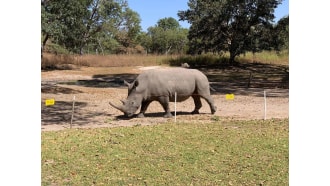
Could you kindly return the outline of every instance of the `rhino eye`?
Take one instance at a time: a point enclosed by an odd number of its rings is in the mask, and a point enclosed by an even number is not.
[[[139,105],[135,104],[135,102],[133,100],[131,103],[131,106],[137,109],[139,108]]]

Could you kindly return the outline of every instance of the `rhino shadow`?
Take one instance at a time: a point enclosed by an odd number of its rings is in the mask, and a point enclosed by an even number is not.
[[[151,113],[145,113],[145,117],[143,118],[163,118],[164,114],[164,112],[153,112]],[[115,116],[116,119],[121,120],[130,120],[135,118],[139,118],[136,116],[139,114],[135,114],[131,117],[128,117],[124,115]],[[192,112],[181,111],[180,111],[175,114],[178,116],[193,115],[195,115],[190,113]],[[206,115],[210,113],[208,113],[200,113],[197,115]],[[171,113],[173,116],[172,118],[174,118],[174,112],[171,112]]]

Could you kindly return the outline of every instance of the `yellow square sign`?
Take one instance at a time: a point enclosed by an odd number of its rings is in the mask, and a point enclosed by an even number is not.
[[[233,100],[234,98],[234,94],[226,94],[226,100]]]
[[[46,107],[47,106],[54,105],[55,104],[55,100],[53,99],[46,99],[45,102]]]

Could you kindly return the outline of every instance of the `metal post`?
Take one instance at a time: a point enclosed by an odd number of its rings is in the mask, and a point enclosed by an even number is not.
[[[266,120],[267,107],[266,98],[266,92],[264,89],[264,120]]]
[[[177,92],[175,92],[175,106],[174,104],[175,108],[174,111],[175,109],[175,124],[176,122],[176,108],[177,96]]]
[[[71,116],[70,129],[72,128],[73,117],[74,113],[75,97],[75,95],[73,98],[72,114]]]

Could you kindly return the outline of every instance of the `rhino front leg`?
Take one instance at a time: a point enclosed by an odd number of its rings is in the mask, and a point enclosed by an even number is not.
[[[170,111],[169,102],[169,97],[161,97],[160,96],[159,101],[165,111],[165,113],[166,114],[163,116],[167,118],[172,117],[172,115]]]
[[[146,111],[149,105],[152,101],[143,101],[142,103],[140,113],[136,116],[139,118],[143,118]]]

